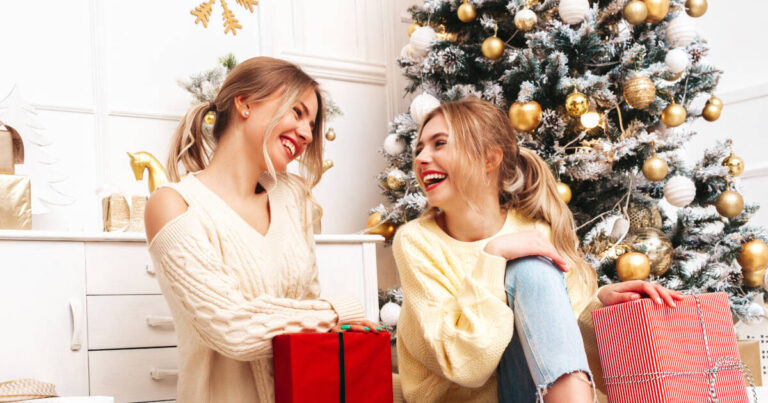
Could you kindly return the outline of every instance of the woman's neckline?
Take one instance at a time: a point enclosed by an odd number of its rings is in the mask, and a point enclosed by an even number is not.
[[[473,241],[463,241],[455,238],[446,232],[438,222],[438,214],[445,214],[441,213],[435,214],[428,222],[435,227],[439,236],[449,241],[457,244],[470,246],[472,245],[483,244],[496,237],[503,232],[510,222],[514,210],[510,209],[505,214],[504,222],[498,231],[488,237]]]

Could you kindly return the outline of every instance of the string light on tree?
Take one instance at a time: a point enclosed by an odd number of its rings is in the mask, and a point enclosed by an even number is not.
[[[685,4],[685,8],[688,15],[695,18],[702,16],[706,12],[708,7],[707,0],[686,0]]]
[[[540,104],[535,101],[528,101],[530,102],[522,103],[516,102],[509,108],[509,117],[514,128],[520,131],[532,131],[540,124],[542,117],[542,110]]]
[[[598,126],[600,122],[600,116],[596,111],[591,111],[584,114],[580,117],[580,122],[582,126],[588,129],[594,128]]]
[[[476,10],[475,6],[467,2],[467,0],[464,1],[459,7],[457,11],[457,15],[459,19],[463,22],[467,23],[473,21],[476,17]]]
[[[528,8],[526,8],[516,13],[514,17],[514,23],[517,28],[522,31],[528,31],[535,27],[538,21],[537,14]]]
[[[558,7],[558,11],[561,19],[565,24],[571,25],[581,23],[584,19],[589,9],[589,0],[561,0]]]
[[[630,24],[634,25],[642,23],[646,20],[648,14],[648,10],[645,4],[642,0],[632,0],[626,4],[623,10],[623,16]]]

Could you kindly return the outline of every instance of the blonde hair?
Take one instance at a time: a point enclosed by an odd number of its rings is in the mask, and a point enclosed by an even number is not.
[[[449,128],[450,140],[455,146],[451,147],[456,166],[462,167],[463,175],[453,179],[459,194],[473,206],[471,195],[474,182],[481,178],[489,185],[496,178],[498,183],[500,206],[505,209],[513,209],[524,217],[547,222],[551,227],[554,246],[567,262],[571,270],[565,275],[568,288],[586,296],[592,296],[597,290],[597,278],[594,269],[586,263],[579,252],[574,220],[571,212],[557,192],[556,181],[547,164],[533,151],[518,147],[516,134],[505,112],[488,102],[473,97],[444,103],[430,113],[424,118],[418,134],[419,139],[427,122],[439,114],[443,116]],[[485,174],[485,160],[495,148],[501,149],[502,155],[497,178],[490,177]],[[424,214],[434,214],[437,210],[430,206]]]
[[[311,190],[320,180],[322,173],[322,167],[324,110],[323,99],[318,82],[294,64],[283,60],[266,57],[256,57],[244,61],[236,66],[227,76],[214,100],[209,103],[202,103],[190,108],[176,129],[168,158],[167,169],[170,179],[175,182],[180,181],[180,163],[186,172],[194,172],[204,169],[210,162],[217,143],[233,118],[238,112],[235,107],[235,97],[244,96],[246,103],[255,103],[266,100],[276,94],[280,96],[280,106],[268,123],[264,136],[262,151],[269,173],[274,179],[287,183],[290,188],[298,194],[304,194],[314,206],[316,211],[321,211],[311,194]],[[279,120],[289,111],[303,93],[310,89],[315,91],[317,98],[318,108],[314,127],[312,131],[313,139],[299,159],[302,173],[306,182],[294,178],[290,175],[276,172],[269,156],[266,144]],[[203,130],[205,114],[214,110],[216,118],[210,135],[206,135]]]

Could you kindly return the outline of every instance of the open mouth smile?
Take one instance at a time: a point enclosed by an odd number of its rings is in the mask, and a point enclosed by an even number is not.
[[[422,182],[424,183],[425,189],[427,192],[435,188],[444,181],[447,177],[446,173],[433,170],[429,170],[422,173]]]

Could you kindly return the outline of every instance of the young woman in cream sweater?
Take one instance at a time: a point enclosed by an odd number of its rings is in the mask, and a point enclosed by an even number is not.
[[[214,101],[193,107],[178,126],[167,166],[172,179],[178,181],[180,163],[188,174],[179,182],[155,191],[147,204],[145,221],[149,250],[158,273],[158,280],[172,313],[177,334],[179,355],[178,402],[274,402],[272,371],[272,338],[280,333],[337,330],[375,330],[376,324],[364,320],[362,308],[354,298],[341,296],[321,299],[314,253],[311,187],[321,178],[323,106],[317,82],[292,63],[276,59],[259,57],[244,61],[230,72]],[[305,171],[303,179],[285,173],[287,163],[299,158]],[[211,129],[205,127],[207,114],[216,115]]]
[[[673,307],[680,294],[639,280],[606,286],[598,292],[595,271],[580,258],[571,212],[557,194],[554,178],[545,162],[532,151],[518,148],[516,135],[505,113],[490,103],[473,98],[445,103],[425,117],[415,149],[414,172],[426,194],[429,206],[425,215],[399,228],[394,240],[394,252],[404,293],[404,303],[398,326],[398,350],[400,377],[404,396],[409,403],[422,402],[592,402],[591,375],[576,317],[599,306],[639,299],[642,294]]]

